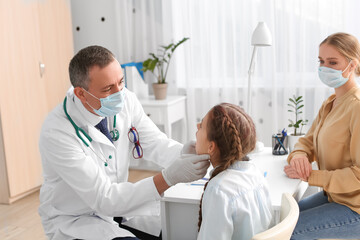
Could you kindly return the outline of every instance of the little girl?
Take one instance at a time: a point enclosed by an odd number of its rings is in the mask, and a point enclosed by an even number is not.
[[[267,185],[263,176],[249,160],[246,155],[255,148],[256,140],[256,132],[254,124],[251,118],[239,107],[235,105],[227,103],[223,103],[212,108],[198,125],[198,130],[196,134],[196,154],[209,154],[211,163],[214,168],[210,174],[210,180],[205,184],[204,191],[200,204],[199,221],[199,230],[198,239],[234,239],[249,240],[252,236],[269,228],[272,223],[272,212],[270,199]]]

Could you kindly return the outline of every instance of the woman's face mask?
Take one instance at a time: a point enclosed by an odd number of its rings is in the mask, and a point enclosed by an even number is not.
[[[347,78],[344,78],[342,75],[348,68],[349,67],[352,60],[351,60],[347,66],[343,71],[321,66],[318,69],[318,74],[321,81],[326,85],[333,88],[337,88],[340,87],[345,84],[348,80],[351,74],[350,72]]]
[[[98,109],[93,108],[87,101],[87,103],[94,111],[94,112],[100,116],[107,117],[111,117],[117,114],[123,109],[125,100],[125,95],[124,90],[114,93],[105,98],[98,98],[89,92],[84,89],[83,90],[85,91],[95,98],[99,100],[102,106]]]

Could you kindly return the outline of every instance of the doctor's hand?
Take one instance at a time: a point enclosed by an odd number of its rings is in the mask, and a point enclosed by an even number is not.
[[[181,153],[182,154],[196,154],[196,150],[195,147],[196,141],[194,140],[192,140],[188,142],[183,146]]]
[[[188,154],[183,154],[168,167],[162,170],[162,174],[164,179],[168,185],[168,186],[172,186],[178,183],[185,182],[191,182],[200,179],[204,177],[210,164],[209,160],[210,156],[206,154],[202,155]]]
[[[312,170],[312,166],[307,157],[302,155],[298,155],[297,157],[296,155],[291,159],[290,164],[292,170],[296,172],[300,179],[307,181],[310,175]]]

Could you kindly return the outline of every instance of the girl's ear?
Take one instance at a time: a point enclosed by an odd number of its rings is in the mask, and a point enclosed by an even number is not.
[[[213,155],[215,153],[216,149],[216,145],[214,141],[210,141],[209,144],[208,151],[209,155]]]

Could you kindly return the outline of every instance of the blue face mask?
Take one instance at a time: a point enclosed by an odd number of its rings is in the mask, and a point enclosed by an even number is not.
[[[318,74],[321,81],[326,85],[333,88],[337,88],[340,87],[345,84],[348,80],[351,73],[350,72],[347,78],[345,78],[342,76],[343,72],[345,72],[350,65],[351,61],[350,61],[348,65],[344,70],[344,71],[332,69],[333,68],[324,67],[320,66],[318,69]]]
[[[94,111],[94,112],[100,116],[107,117],[111,117],[117,114],[123,109],[125,100],[125,95],[124,90],[122,90],[113,94],[112,94],[105,98],[98,98],[89,92],[84,89],[84,90],[92,96],[100,101],[101,105],[102,106],[98,109],[93,108],[87,101],[87,103]]]

